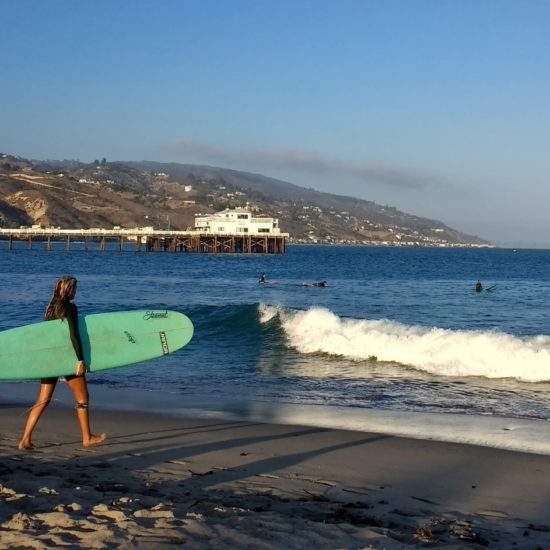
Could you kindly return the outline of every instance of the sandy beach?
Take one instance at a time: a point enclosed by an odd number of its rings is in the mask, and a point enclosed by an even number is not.
[[[74,410],[53,407],[46,412],[36,432],[33,452],[16,450],[25,419],[23,407],[6,405],[0,407],[0,548],[177,548],[306,548],[393,549],[415,547],[448,548],[547,548],[550,535],[550,460],[548,456],[359,432],[310,427],[215,420],[185,419],[124,412],[93,411],[93,426],[96,432],[109,432],[106,444],[85,450],[81,445]]]

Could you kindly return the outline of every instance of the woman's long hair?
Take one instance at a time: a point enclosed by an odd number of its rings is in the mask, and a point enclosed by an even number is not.
[[[63,317],[62,306],[73,298],[77,282],[76,278],[67,276],[59,278],[55,285],[53,295],[45,311],[45,319],[48,320],[59,319]]]

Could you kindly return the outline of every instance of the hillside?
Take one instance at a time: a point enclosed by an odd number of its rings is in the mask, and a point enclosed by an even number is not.
[[[0,223],[7,227],[29,226],[33,224],[76,228],[121,226],[126,227],[152,226],[163,229],[188,229],[193,228],[195,213],[210,213],[233,207],[247,206],[260,214],[279,218],[281,230],[290,233],[292,242],[311,242],[437,246],[442,245],[488,245],[488,241],[456,231],[440,222],[411,215],[370,201],[320,192],[257,174],[214,167],[172,163],[140,162],[108,162],[104,159],[93,163],[82,163],[74,161],[32,161],[4,154],[0,156]]]

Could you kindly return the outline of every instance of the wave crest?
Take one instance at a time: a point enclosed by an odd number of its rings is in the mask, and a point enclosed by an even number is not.
[[[328,309],[316,307],[300,311],[271,306],[259,305],[260,323],[266,323],[278,318],[289,346],[304,354],[322,353],[355,361],[362,361],[376,358],[378,361],[395,362],[439,376],[481,376],[489,378],[514,378],[522,381],[537,382],[550,381],[550,337],[543,335],[531,337],[520,337],[496,331],[480,331],[454,330],[403,324],[388,320],[348,319],[339,317]]]

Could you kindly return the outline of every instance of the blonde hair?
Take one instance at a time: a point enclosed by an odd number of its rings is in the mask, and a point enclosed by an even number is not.
[[[55,285],[53,295],[45,311],[45,319],[48,320],[59,319],[63,317],[62,306],[73,298],[77,282],[76,278],[67,276],[58,279]]]

